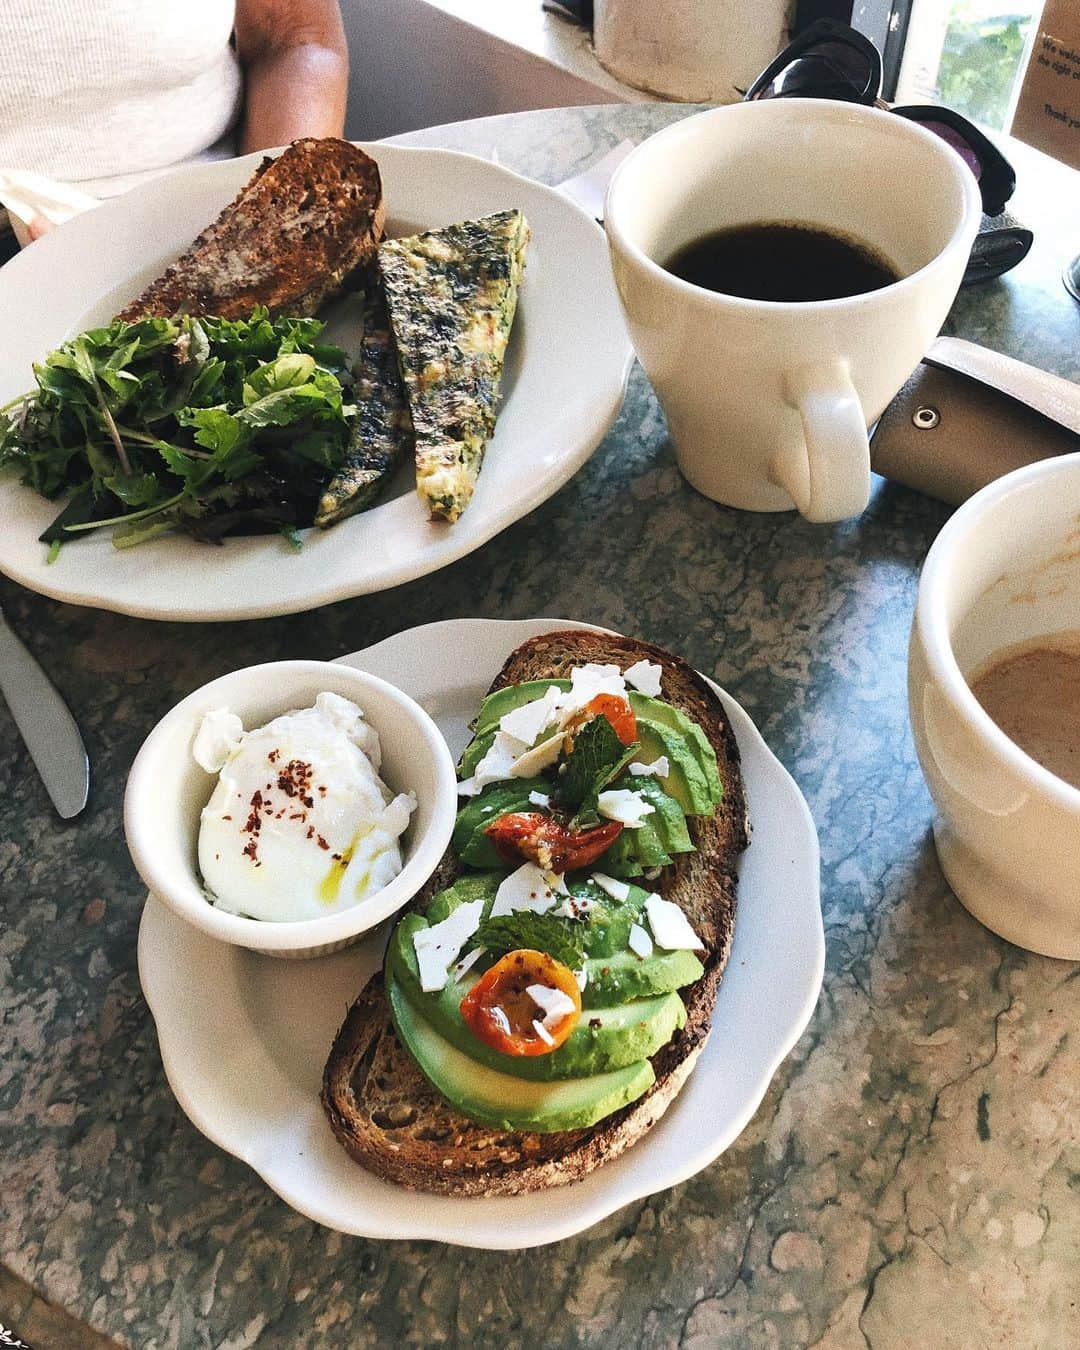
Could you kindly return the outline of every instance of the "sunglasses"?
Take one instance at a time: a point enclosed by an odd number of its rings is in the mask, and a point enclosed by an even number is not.
[[[744,101],[791,97],[823,98],[887,107],[881,100],[882,62],[876,47],[865,36],[842,22],[821,18],[805,29],[763,70],[744,95]],[[948,143],[960,154],[979,184],[985,215],[999,216],[1016,187],[1015,171],[994,144],[969,121],[949,108],[931,105],[892,106],[891,112],[919,123]]]

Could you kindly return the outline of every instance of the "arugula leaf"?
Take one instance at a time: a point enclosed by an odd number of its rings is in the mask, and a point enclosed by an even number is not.
[[[470,942],[470,947],[481,946],[493,955],[498,956],[514,950],[527,949],[543,951],[573,970],[581,969],[584,959],[584,946],[580,927],[572,926],[573,922],[529,911],[517,912],[488,919],[480,925]]]

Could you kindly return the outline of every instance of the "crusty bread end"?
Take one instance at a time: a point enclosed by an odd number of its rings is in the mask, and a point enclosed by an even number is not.
[[[235,319],[248,317],[256,306],[265,305],[274,314],[311,317],[324,301],[340,291],[353,273],[373,264],[383,229],[385,212],[379,170],[374,160],[352,143],[334,138],[296,140],[276,158],[266,158],[237,196],[174,263],[117,316],[128,321],[149,317],[167,317],[179,312]]]

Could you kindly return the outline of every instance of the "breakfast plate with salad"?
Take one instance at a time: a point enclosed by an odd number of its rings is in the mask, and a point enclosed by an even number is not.
[[[340,662],[398,687],[433,718],[457,762],[457,812],[448,848],[426,884],[401,910],[353,946],[305,961],[280,961],[212,937],[149,894],[139,932],[139,977],[155,1020],[166,1075],[182,1108],[204,1135],[245,1161],[296,1210],[339,1231],[374,1237],[431,1239],[503,1250],[538,1245],[578,1232],[627,1204],[686,1179],[719,1156],[749,1122],[778,1066],[803,1031],[818,997],[824,959],[816,834],[803,797],[736,702],[669,652],[589,626],[561,621],[456,620],[406,631]]]
[[[229,620],[294,612],[412,580],[462,557],[547,499],[587,461],[618,413],[632,359],[601,232],[583,211],[558,192],[481,159],[448,151],[324,140],[297,141],[271,160],[253,156],[180,170],[86,212],[0,269],[0,491],[7,526],[0,541],[0,572],[56,599],[166,620]]]

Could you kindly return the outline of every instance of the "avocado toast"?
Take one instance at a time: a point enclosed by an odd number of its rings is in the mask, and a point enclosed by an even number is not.
[[[462,1195],[518,1194],[576,1180],[629,1146],[658,1120],[689,1074],[702,1047],[734,928],[736,862],[748,839],[737,746],[721,705],[707,684],[677,657],[622,637],[572,630],[531,640],[510,655],[477,716],[475,741],[462,759],[466,795],[451,849],[394,931],[382,975],[363,991],[337,1035],[324,1074],[322,1100],[334,1133],[354,1159],[378,1174],[411,1188]],[[490,827],[514,792],[533,803],[563,793],[574,768],[549,765],[548,778],[513,777],[479,783],[504,714],[548,694],[555,703],[585,669],[629,671],[650,666],[660,674],[660,698],[626,687],[638,724],[629,755],[603,787],[615,814],[636,801],[641,824],[624,828],[602,855],[547,874],[552,893],[502,904],[515,883],[506,858],[485,851],[501,832]],[[551,942],[545,948],[578,968],[580,1016],[558,1044],[533,1022],[550,1046],[505,1053],[472,1037],[461,1013],[500,965],[523,954],[499,952],[555,927],[579,943],[576,956]],[[453,950],[442,988],[431,977],[415,935],[467,918],[469,910],[484,917]],[[691,940],[660,936],[671,917],[679,918]],[[606,820],[575,833],[575,846],[613,826]],[[643,763],[657,743],[666,744],[668,763]],[[701,806],[703,790],[711,807],[706,813],[670,805],[686,793],[689,807]],[[567,744],[586,744],[577,721]],[[492,804],[482,825],[475,822],[482,803]],[[550,850],[537,856],[554,868]],[[589,810],[579,804],[573,825]]]

